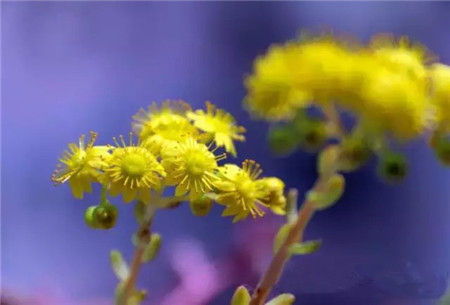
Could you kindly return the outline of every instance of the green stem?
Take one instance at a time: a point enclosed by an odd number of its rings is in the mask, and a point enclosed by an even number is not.
[[[101,195],[100,204],[101,206],[105,206],[109,205],[109,201],[107,199],[107,188],[104,186],[103,186],[101,191]]]
[[[309,222],[313,216],[316,210],[314,203],[310,200],[305,200],[302,205],[298,213],[297,217],[289,217],[293,224],[291,229],[287,237],[273,258],[270,264],[263,275],[257,287],[254,291],[249,305],[263,305],[267,298],[271,290],[278,282],[284,270],[285,264],[290,259],[289,251],[290,247],[295,243],[301,242],[303,239],[304,232]],[[327,172],[319,176],[313,188],[314,192],[323,192],[328,180],[337,171],[337,162],[332,164]],[[288,200],[296,200],[297,196],[296,191],[291,190],[288,195]],[[288,205],[296,205],[296,202],[289,202]]]
[[[152,202],[147,204],[147,208],[145,213],[144,218],[139,227],[136,233],[137,239],[137,243],[130,267],[129,275],[125,283],[125,287],[117,305],[127,305],[130,297],[133,293],[135,289],[135,286],[142,264],[144,252],[150,240],[151,234],[151,227],[158,205],[161,200],[160,196],[161,196],[162,191],[157,194],[156,202]]]

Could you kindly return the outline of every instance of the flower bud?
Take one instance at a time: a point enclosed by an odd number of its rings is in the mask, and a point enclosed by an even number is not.
[[[97,206],[91,206],[86,209],[84,216],[85,222],[87,226],[94,229],[98,228],[98,224],[96,221],[96,219],[94,213]]]
[[[298,147],[299,143],[299,139],[296,130],[293,125],[289,124],[279,125],[271,127],[268,134],[268,140],[269,146],[272,152],[277,155],[281,156],[290,154],[294,152]]]
[[[116,223],[118,215],[118,211],[116,206],[109,204],[107,205],[101,205],[96,207],[93,214],[94,214],[95,221],[100,229],[110,229],[114,227]]]
[[[371,153],[370,149],[366,143],[362,139],[350,138],[344,138],[340,145],[339,170],[345,172],[349,172],[354,171],[360,168],[369,158]]]
[[[436,155],[442,164],[446,166],[450,166],[450,140],[447,136],[442,136],[437,140],[436,145],[434,149]]]
[[[206,216],[210,211],[212,207],[213,201],[208,197],[203,195],[199,197],[191,200],[190,200],[189,204],[193,215],[198,216]]]
[[[325,143],[327,139],[326,126],[324,121],[318,119],[306,118],[302,122],[298,124],[298,129],[300,144],[302,148],[308,151],[316,151],[322,147]]]
[[[408,170],[408,163],[406,158],[403,154],[394,152],[388,152],[380,156],[378,167],[378,174],[384,179],[389,182],[398,182],[402,180],[407,174]]]

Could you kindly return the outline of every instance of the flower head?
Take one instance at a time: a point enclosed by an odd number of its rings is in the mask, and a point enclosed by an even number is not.
[[[423,87],[417,85],[417,82],[401,74],[392,71],[388,69],[380,68],[371,75],[362,90],[363,106],[361,109],[361,117],[372,125],[377,127],[381,132],[389,132],[397,138],[403,140],[408,140],[421,134],[425,129],[429,122],[429,116],[426,92]]]
[[[78,145],[75,143],[69,143],[69,150],[64,152],[63,157],[59,159],[60,162],[57,167],[52,176],[52,181],[56,184],[54,185],[69,181],[74,197],[82,199],[84,192],[91,193],[92,191],[92,182],[99,182],[101,175],[100,168],[105,165],[103,160],[109,155],[110,148],[106,146],[93,146],[97,136],[96,132],[91,132],[87,145],[85,143],[85,135],[80,136]]]
[[[187,117],[193,121],[195,126],[212,137],[218,147],[225,147],[225,150],[235,156],[236,152],[233,141],[244,141],[245,137],[241,134],[245,132],[245,128],[241,126],[237,126],[233,116],[221,109],[217,109],[214,105],[209,102],[206,102],[207,111],[201,110],[201,109],[194,112],[188,112]]]
[[[428,52],[424,46],[410,43],[407,37],[401,37],[396,41],[392,35],[386,34],[381,34],[373,37],[370,47],[373,51],[376,58],[379,59],[382,64],[396,72],[404,75],[425,85],[427,74],[427,72],[425,64],[434,60],[434,57]]]
[[[325,103],[335,99],[345,103],[349,98],[353,98],[353,91],[358,88],[361,78],[361,70],[360,59],[357,45],[352,42],[343,40],[341,41],[330,35],[323,35],[316,38],[308,38],[296,43],[291,49],[290,56],[290,65],[295,77],[296,86],[310,93],[311,98],[316,102],[321,103]]]
[[[310,98],[308,92],[304,91],[300,88],[295,86],[295,80],[291,60],[290,62],[291,54],[294,50],[289,46],[272,46],[265,56],[261,56],[256,59],[254,63],[254,72],[244,80],[247,88],[247,93],[244,102],[248,110],[257,117],[263,118],[272,121],[288,120],[294,118],[297,108],[308,105]]]
[[[133,145],[131,133],[129,146],[127,146],[122,136],[120,136],[121,144],[114,138],[116,146],[111,157],[108,161],[108,167],[105,168],[106,178],[106,182],[109,183],[109,191],[112,196],[116,196],[122,193],[124,202],[129,202],[137,198],[145,202],[149,201],[151,194],[151,189],[159,189],[161,185],[161,178],[165,176],[164,169],[153,154],[145,148],[138,145]]]
[[[434,64],[430,70],[430,75],[432,79],[433,86],[432,87],[432,95],[431,100],[435,108],[436,112],[436,116],[437,122],[443,130],[443,131],[450,132],[450,66],[442,64]]]
[[[195,138],[190,137],[184,140],[165,147],[162,152],[162,164],[167,172],[166,185],[177,185],[175,192],[175,196],[180,196],[185,195],[188,191],[191,198],[195,198],[212,190],[214,183],[217,178],[215,173],[218,166],[217,162],[225,158],[225,153],[217,156],[204,144],[198,142]]]
[[[264,212],[260,206],[268,207],[267,201],[269,194],[268,190],[263,183],[258,182],[258,178],[262,172],[260,165],[251,160],[245,160],[242,164],[242,168],[232,164],[227,164],[219,169],[219,176],[222,179],[215,184],[218,190],[218,194],[216,200],[217,202],[226,206],[222,216],[228,216],[235,215],[233,222],[246,218],[250,214],[254,217],[259,216],[263,216]]]
[[[276,177],[267,177],[256,181],[261,184],[263,188],[267,190],[269,195],[263,201],[268,205],[272,212],[278,215],[286,215],[286,205],[287,201],[284,195],[284,191],[285,185],[283,181]]]
[[[190,110],[190,106],[186,103],[182,101],[173,101],[167,100],[162,103],[161,107],[159,107],[154,103],[148,107],[148,110],[141,109],[133,118],[134,120],[132,124],[133,129],[141,141],[141,145],[149,149],[153,153],[157,155],[159,154],[163,146],[169,143],[179,141],[183,139],[187,136],[196,136],[198,132],[197,128],[194,127],[186,116],[186,112]]]

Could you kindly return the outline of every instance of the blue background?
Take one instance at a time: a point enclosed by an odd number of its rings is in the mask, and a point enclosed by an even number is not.
[[[120,218],[116,228],[110,231],[92,231],[83,224],[83,214],[86,207],[98,201],[99,191],[81,201],[72,198],[68,186],[53,188],[50,177],[58,158],[69,142],[76,141],[79,135],[94,130],[100,133],[99,142],[107,143],[113,136],[129,132],[131,116],[151,102],[170,98],[183,99],[200,108],[205,100],[210,100],[231,112],[247,130],[247,142],[238,145],[238,160],[253,158],[262,164],[266,174],[281,176],[289,187],[297,187],[302,194],[313,184],[315,177],[315,155],[300,152],[287,158],[274,158],[264,142],[268,124],[252,121],[240,105],[244,96],[243,77],[251,71],[253,59],[271,44],[291,39],[303,28],[315,30],[323,27],[352,34],[366,42],[375,33],[386,32],[407,36],[424,44],[440,57],[442,62],[450,64],[450,3],[440,2],[189,2],[63,2],[2,2],[1,25],[2,151],[1,236],[2,256],[1,273],[3,290],[17,295],[32,296],[52,293],[63,299],[59,304],[80,304],[84,301],[110,297],[116,283],[107,259],[109,249],[119,248],[128,259],[132,252],[130,237],[136,226],[130,205],[120,204]],[[382,265],[391,270],[402,270],[401,265],[408,261],[425,275],[446,273],[450,266],[450,226],[449,221],[450,171],[440,166],[424,140],[419,140],[404,147],[410,158],[410,174],[404,183],[395,187],[380,183],[373,170],[374,162],[358,173],[348,175],[348,187],[342,201],[331,209],[317,215],[308,228],[307,237],[324,239],[324,246],[317,254],[292,260],[275,292],[289,291],[298,295],[298,305],[331,304],[433,304],[432,300],[418,299],[415,291],[406,291],[387,280],[388,289],[381,289],[375,280],[383,269],[367,267],[370,271],[361,275],[360,266]],[[206,219],[196,219],[185,206],[177,210],[159,213],[154,228],[163,235],[165,246],[159,259],[145,268],[140,280],[141,286],[150,288],[150,303],[156,304],[178,281],[170,266],[170,244],[178,239],[193,238],[201,241],[208,257],[213,260],[233,255],[229,248],[237,247],[232,238],[255,224],[269,228],[264,246],[259,247],[253,236],[247,236],[248,253],[264,252],[267,258],[270,254],[270,241],[279,220],[272,218],[235,225],[220,216],[221,208],[217,206]],[[233,289],[239,282],[234,283],[210,300],[208,304],[228,304]],[[248,272],[244,263],[238,276],[250,288],[255,287],[258,276]]]

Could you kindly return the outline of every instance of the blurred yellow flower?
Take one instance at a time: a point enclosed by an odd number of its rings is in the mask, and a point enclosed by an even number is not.
[[[267,204],[272,211],[274,213],[278,215],[286,215],[286,199],[284,195],[284,191],[285,185],[283,181],[276,177],[267,177],[256,181],[261,184],[263,188],[267,190],[269,195],[263,202]]]
[[[256,59],[254,63],[254,73],[245,78],[245,85],[247,89],[247,94],[244,100],[245,105],[252,115],[272,121],[290,120],[294,117],[298,108],[307,105],[310,99],[308,93],[295,86],[295,82],[292,64],[289,60],[292,51],[289,47],[281,46],[272,46],[265,56],[261,56]]]
[[[64,152],[63,157],[59,159],[60,162],[57,167],[52,176],[52,180],[55,184],[60,184],[69,181],[73,195],[76,198],[82,199],[84,192],[91,193],[92,189],[91,182],[99,182],[101,175],[100,169],[105,165],[104,161],[109,155],[110,148],[106,146],[94,146],[94,143],[97,137],[97,133],[91,132],[87,145],[85,145],[85,135],[80,136],[78,145],[75,143],[69,143],[69,150]]]
[[[362,88],[362,97],[361,118],[366,121],[381,132],[385,132],[392,133],[397,139],[404,140],[408,140],[418,136],[425,131],[425,129],[429,123],[429,116],[427,96],[424,88],[418,85],[416,81],[401,74],[385,68],[380,68],[373,72]]]
[[[165,182],[168,185],[177,185],[175,191],[175,196],[182,196],[189,192],[190,198],[195,198],[212,190],[215,180],[217,180],[216,171],[218,166],[217,162],[225,158],[225,154],[215,155],[204,143],[198,143],[195,138],[190,137],[180,142],[165,146],[162,151],[162,164],[168,173]]]
[[[361,81],[361,75],[358,49],[357,45],[349,42],[340,41],[330,35],[325,35],[317,38],[307,39],[295,44],[287,45],[291,50],[289,57],[290,67],[295,76],[296,87],[300,88],[309,93],[314,102],[324,103],[337,100],[345,103],[349,98],[353,98],[353,92],[358,89]]]
[[[450,66],[442,64],[434,64],[430,70],[430,74],[432,81],[432,93],[431,102],[435,107],[437,123],[439,124],[439,128],[443,128],[443,131],[450,132]]]
[[[235,156],[236,156],[236,150],[233,141],[244,141],[245,137],[241,134],[245,132],[245,128],[241,126],[237,126],[235,120],[232,115],[221,109],[217,109],[214,105],[209,102],[205,102],[207,108],[206,112],[202,109],[187,113],[187,117],[193,121],[194,126],[211,136],[218,147],[225,147],[225,150]]]
[[[136,146],[132,143],[131,134],[129,146],[127,146],[122,136],[120,137],[121,143],[120,145],[114,137],[116,146],[108,162],[108,167],[104,168],[106,175],[106,183],[109,184],[109,192],[112,196],[116,196],[122,193],[124,202],[128,203],[135,199],[138,199],[144,202],[149,202],[151,195],[151,189],[159,189],[161,185],[161,178],[166,175],[164,169],[153,154],[145,148],[140,146]]]
[[[411,79],[419,82],[422,86],[426,85],[427,69],[425,65],[426,64],[434,60],[433,56],[429,54],[425,47],[419,44],[412,44],[407,37],[400,37],[397,41],[391,34],[379,34],[373,38],[369,48],[372,50],[376,58],[379,59],[382,64],[396,72],[411,78]]]
[[[223,211],[222,216],[235,216],[233,222],[246,218],[250,214],[254,217],[259,216],[263,216],[264,212],[260,206],[268,207],[267,201],[269,194],[268,190],[263,183],[258,183],[258,178],[262,172],[260,165],[251,160],[245,160],[242,164],[242,168],[232,164],[227,164],[219,169],[219,176],[221,179],[214,184],[218,190],[218,194],[216,198],[217,202],[226,206],[225,210]]]

